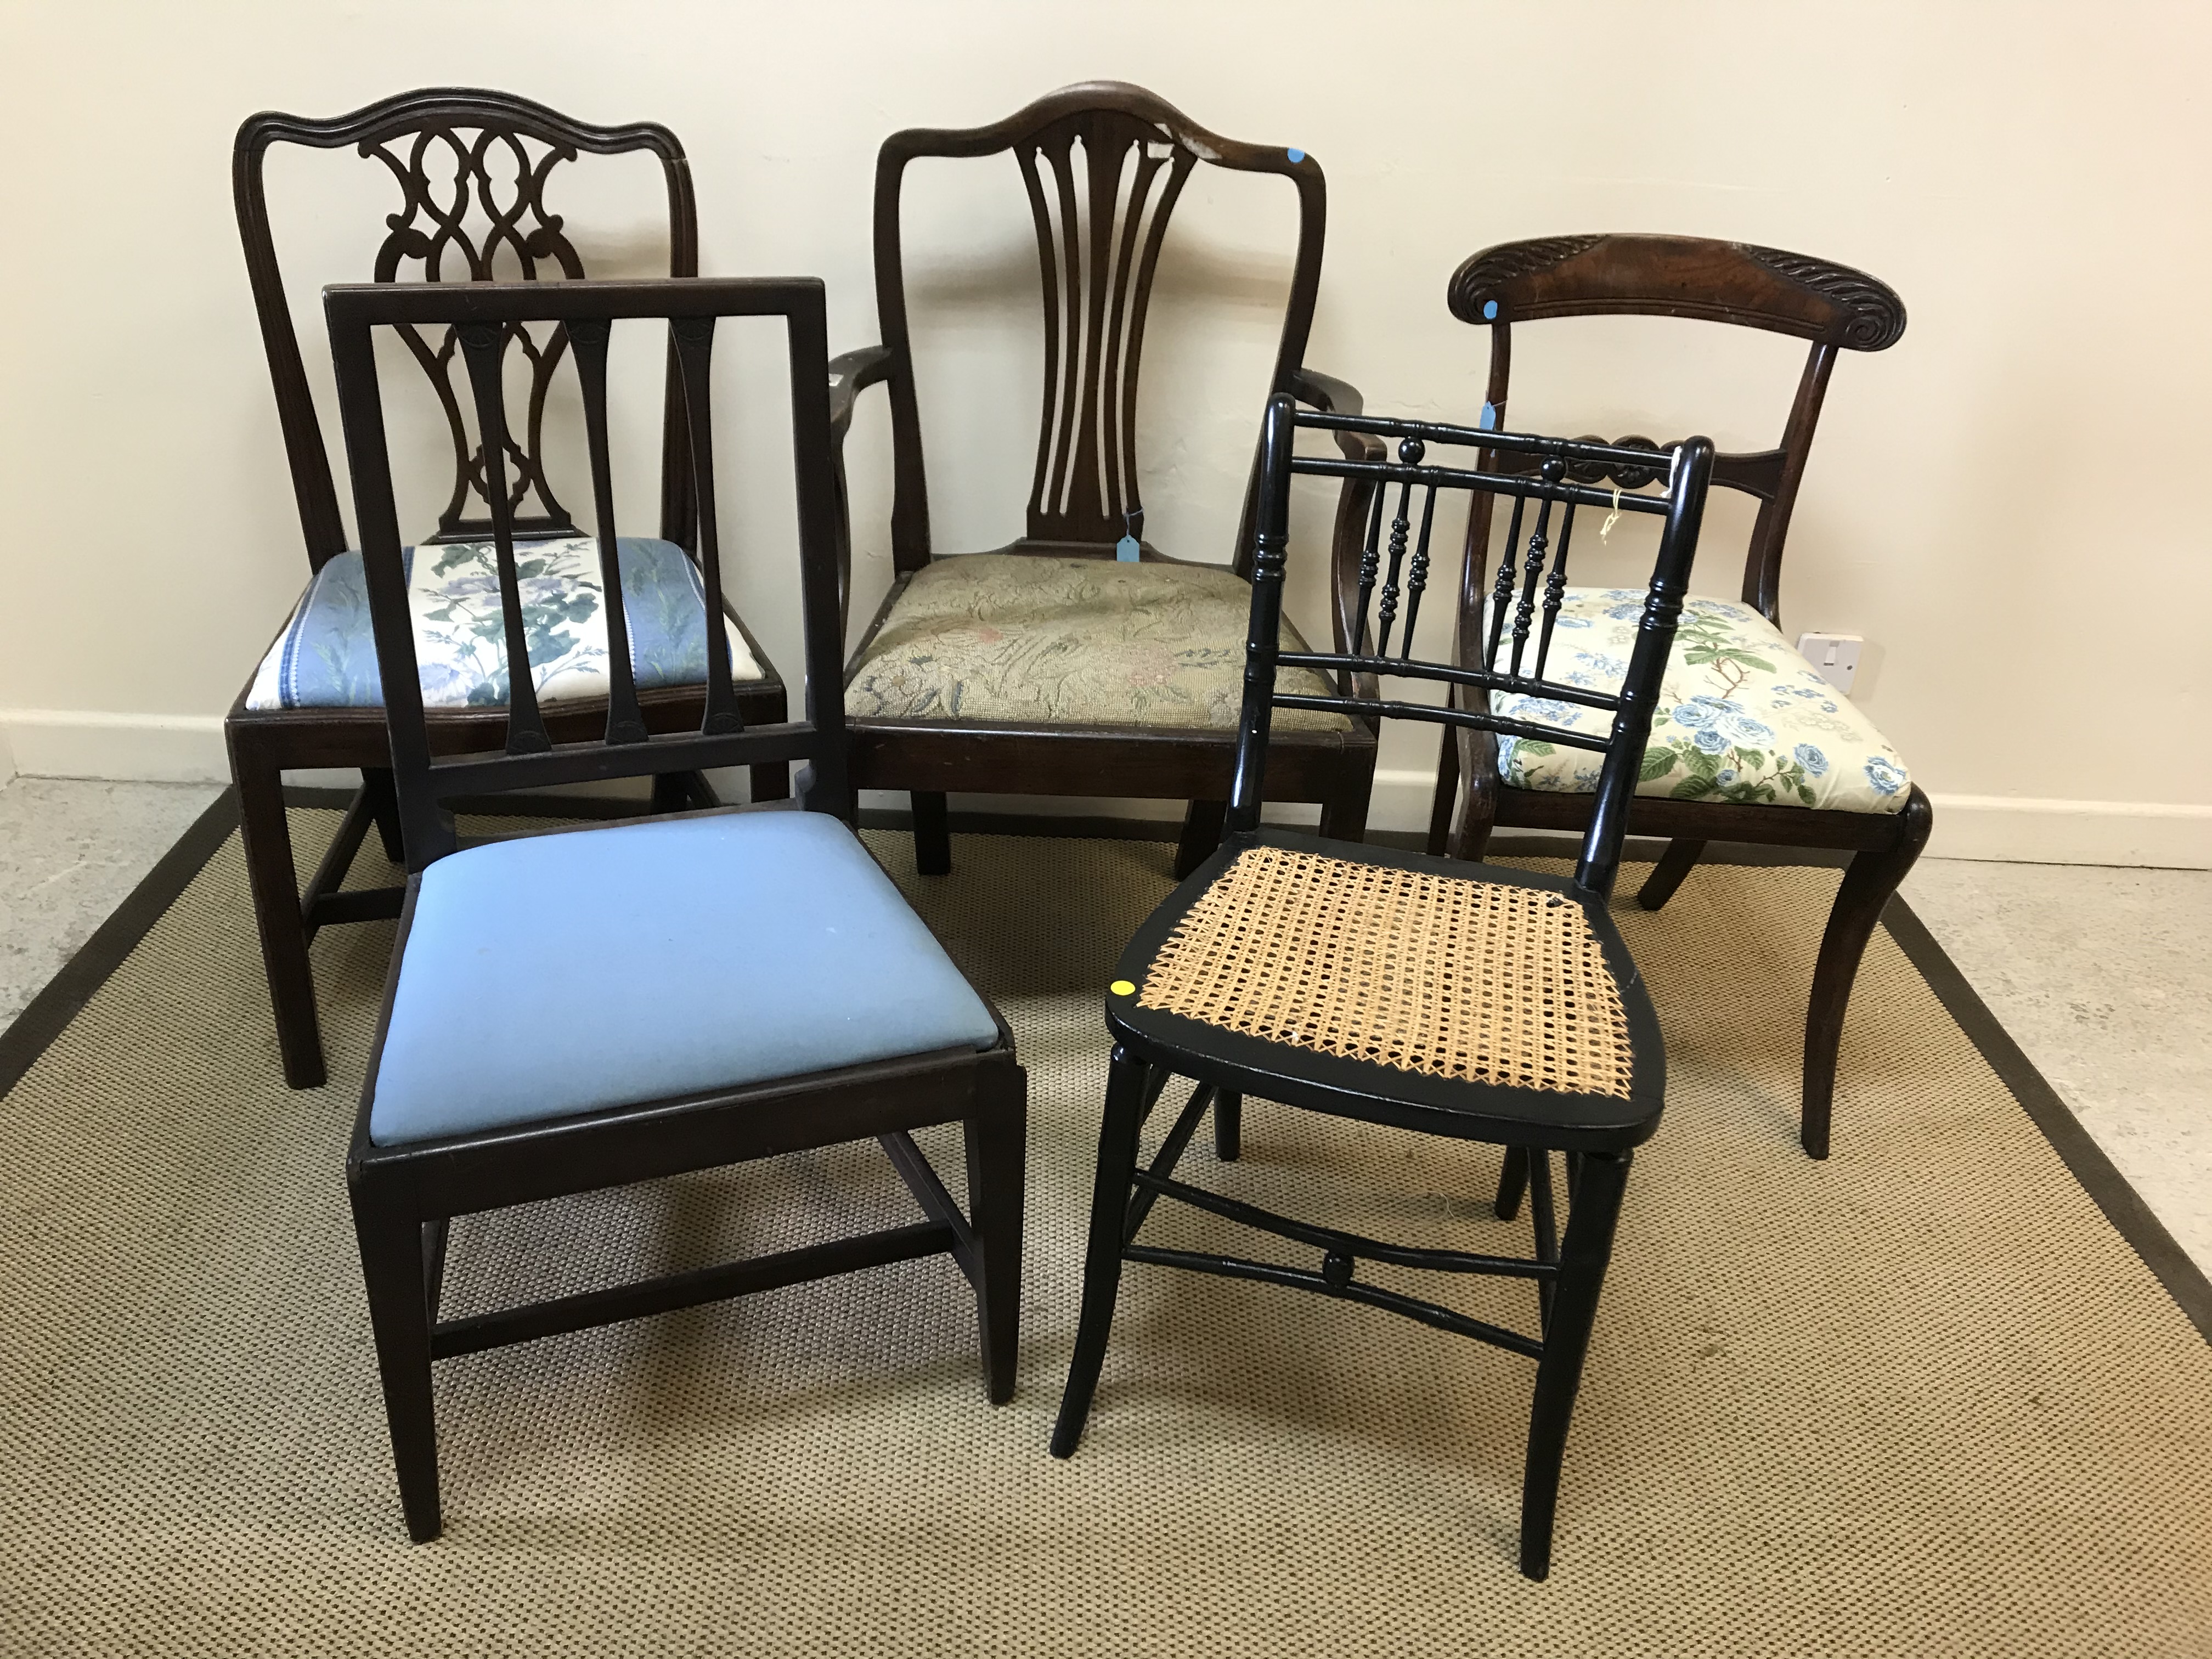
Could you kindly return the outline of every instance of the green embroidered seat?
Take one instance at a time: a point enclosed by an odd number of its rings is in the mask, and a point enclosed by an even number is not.
[[[848,681],[847,713],[853,717],[963,719],[1057,726],[1111,725],[1234,730],[1239,714],[1250,585],[1225,568],[1207,565],[976,553],[939,559],[915,573]],[[1350,721],[1333,712],[1285,708],[1273,715],[1277,730],[1344,730]],[[1328,696],[1328,684],[1311,671],[1285,671],[1283,689]],[[1285,649],[1304,650],[1306,645],[1286,620],[1280,638]]]

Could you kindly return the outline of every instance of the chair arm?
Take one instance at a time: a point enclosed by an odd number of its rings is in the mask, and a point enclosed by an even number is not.
[[[892,356],[887,347],[876,345],[848,352],[831,360],[827,366],[832,449],[832,472],[837,519],[836,555],[841,647],[848,632],[851,584],[852,543],[849,498],[844,465],[843,447],[859,392],[887,377]]]
[[[1364,412],[1364,401],[1359,392],[1347,382],[1311,369],[1300,369],[1294,382],[1297,399],[1324,413],[1356,416]],[[1377,462],[1388,460],[1388,447],[1373,434],[1339,431],[1334,434],[1340,451],[1349,460]]]
[[[1314,370],[1300,368],[1294,381],[1295,398],[1323,412],[1357,416],[1364,411],[1364,402],[1358,392],[1349,383]]]
[[[830,420],[833,440],[842,447],[860,392],[886,378],[891,359],[888,348],[878,345],[847,352],[828,363]]]

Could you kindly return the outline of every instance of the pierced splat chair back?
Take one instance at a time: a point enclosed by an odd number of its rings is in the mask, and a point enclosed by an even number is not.
[[[377,652],[384,682],[394,777],[409,869],[416,872],[458,848],[447,803],[459,796],[701,769],[804,761],[813,769],[804,805],[850,818],[840,669],[834,487],[830,470],[823,288],[816,279],[661,279],[635,282],[335,286],[325,295]],[[783,317],[788,344],[807,691],[805,718],[748,730],[737,703],[726,630],[708,627],[704,714],[698,732],[649,735],[638,705],[619,574],[607,416],[607,354],[614,325],[666,328],[697,496],[697,554],[708,617],[723,615],[724,573],[716,513],[709,374],[716,320],[724,317]],[[509,690],[504,753],[432,757],[422,697],[373,336],[376,329],[453,331],[482,431]],[[556,744],[550,738],[533,686],[517,568],[515,519],[502,459],[508,453],[502,361],[525,323],[561,324],[580,393],[608,634],[610,688],[605,727],[599,739]]]
[[[1811,345],[1782,437],[1771,450],[1715,455],[1711,483],[1750,495],[1761,502],[1747,549],[1741,599],[1779,626],[1779,580],[1784,544],[1830,375],[1839,350],[1880,351],[1895,343],[1905,330],[1905,307],[1894,290],[1865,273],[1810,256],[1751,245],[1676,235],[1587,234],[1516,241],[1488,248],[1465,260],[1449,283],[1448,304],[1456,319],[1491,328],[1491,360],[1484,419],[1503,425],[1509,389],[1513,323],[1542,319],[1622,314],[1680,317],[1746,326],[1806,339]],[[1647,453],[1620,469],[1589,462],[1574,474],[1579,482],[1636,489],[1650,478],[1657,443],[1631,434],[1613,447]],[[1477,497],[1469,516],[1469,548],[1486,547],[1492,507],[1488,497]],[[1462,627],[1475,626],[1482,593],[1471,586],[1462,595]],[[1537,464],[1500,453],[1494,464],[1509,469]]]
[[[1695,436],[1657,451],[1430,422],[1304,411],[1279,395],[1271,400],[1262,438],[1252,608],[1235,779],[1227,823],[1231,835],[1258,829],[1270,719],[1274,708],[1332,709],[1367,717],[1413,719],[1583,749],[1602,757],[1594,810],[1574,879],[1600,896],[1610,891],[1617,871],[1630,805],[1694,556],[1715,457],[1711,441]],[[1614,495],[1583,479],[1626,468],[1642,473],[1638,488],[1618,495],[1619,511],[1661,517],[1663,529],[1632,654],[1619,692],[1603,692],[1547,677],[1548,655],[1565,591],[1579,513],[1615,507]],[[1296,475],[1373,480],[1374,485],[1348,653],[1279,650],[1291,488]],[[1510,530],[1489,590],[1488,621],[1479,658],[1465,651],[1457,665],[1414,658],[1415,623],[1427,582],[1437,498],[1449,489],[1510,499]],[[1382,680],[1425,680],[1480,693],[1495,691],[1611,711],[1612,723],[1604,733],[1488,713],[1486,695],[1472,708],[1413,703],[1381,695]],[[1294,453],[1299,429],[1358,434],[1395,445],[1395,460]],[[1310,668],[1374,695],[1305,695],[1279,690],[1275,673],[1283,666]],[[1468,463],[1441,463],[1432,451],[1467,453]],[[1471,567],[1462,586],[1482,580]]]
[[[266,208],[263,159],[280,142],[325,149],[349,145],[390,173],[398,196],[370,267],[374,282],[470,283],[585,279],[587,270],[549,197],[559,168],[584,152],[608,155],[645,151],[659,159],[667,190],[671,276],[695,275],[698,231],[687,159],[672,132],[653,123],[595,127],[510,94],[456,88],[407,93],[325,122],[270,112],[249,118],[235,139],[233,173],[236,209],[311,562],[317,569],[347,545],[332,479],[283,287]],[[497,466],[489,464],[480,427],[470,431],[475,408],[458,330],[402,327],[397,332],[427,376],[450,429],[455,477],[428,543],[488,539],[493,528],[489,490],[501,489],[511,534],[524,538],[577,533],[544,471],[544,400],[570,346],[562,325],[514,325],[507,339],[527,368],[526,411],[519,431],[503,422]],[[680,395],[671,362],[663,459],[661,536],[690,547],[694,509]]]
[[[1098,82],[1062,88],[993,125],[970,130],[910,130],[892,135],[879,150],[874,206],[875,275],[894,429],[893,552],[898,571],[918,570],[930,560],[928,514],[902,268],[900,205],[906,165],[915,159],[1014,155],[1035,222],[1043,295],[1044,381],[1036,467],[1027,506],[1026,542],[1062,555],[1112,549],[1123,536],[1143,537],[1135,422],[1139,366],[1154,275],[1170,222],[1188,177],[1200,161],[1235,171],[1281,174],[1297,188],[1301,217],[1291,283],[1271,385],[1273,392],[1291,392],[1310,332],[1325,233],[1325,186],[1319,166],[1301,150],[1242,143],[1209,132],[1142,88]],[[1238,535],[1237,568],[1249,572],[1249,502],[1246,528]]]

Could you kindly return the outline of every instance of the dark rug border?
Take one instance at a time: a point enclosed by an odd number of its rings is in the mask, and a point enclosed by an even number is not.
[[[124,962],[239,826],[235,789],[227,788],[199,816],[109,916],[0,1034],[0,1099],[6,1096]]]
[[[2212,1341],[2212,1281],[2185,1253],[2002,1025],[1922,921],[1899,896],[1889,901],[1882,925],[2081,1186],[2209,1343]],[[235,790],[228,788],[210,804],[105,921],[0,1034],[0,1099],[5,1097],[120,966],[239,826]],[[954,812],[950,828],[963,833],[1174,842],[1182,826],[1166,822],[1093,817],[1051,818],[1018,814]],[[1847,854],[1713,842],[1701,861],[1757,866],[1843,864]],[[485,803],[494,811],[578,817],[634,815],[639,804],[555,797],[541,803]],[[1490,850],[1502,857],[1559,856],[1561,842],[1540,836],[1494,837]],[[350,790],[288,789],[294,806],[343,810],[353,798]],[[910,813],[869,810],[860,814],[862,828],[910,830]],[[1419,849],[1425,838],[1411,832],[1376,832],[1368,838],[1380,844]],[[1656,858],[1664,842],[1630,842],[1623,851],[1633,861]]]

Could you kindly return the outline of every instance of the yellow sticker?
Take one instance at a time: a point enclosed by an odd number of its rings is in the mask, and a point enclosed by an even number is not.
[[[1109,984],[1109,990],[1113,994],[1120,996],[1127,996],[1135,994],[1136,988],[1133,981],[1126,980],[1116,980]]]

